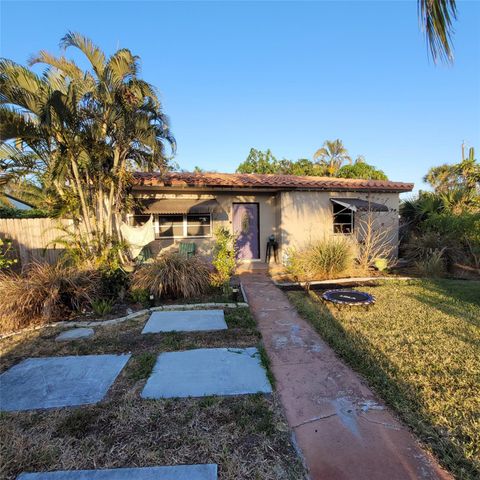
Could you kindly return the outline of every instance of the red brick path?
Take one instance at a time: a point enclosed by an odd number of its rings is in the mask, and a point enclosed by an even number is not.
[[[289,423],[294,433],[298,446],[302,452],[312,480],[366,480],[451,479],[452,477],[440,468],[434,459],[422,449],[409,431],[382,403],[353,371],[343,363],[307,322],[302,319],[291,305],[284,293],[279,290],[265,274],[242,274],[242,283],[253,313],[259,325],[277,383],[277,388]]]

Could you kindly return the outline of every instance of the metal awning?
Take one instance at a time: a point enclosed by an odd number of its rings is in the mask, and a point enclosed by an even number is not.
[[[377,203],[357,198],[329,198],[332,202],[341,206],[349,209],[355,212],[360,211],[388,212],[389,211],[388,207],[382,204]]]
[[[211,213],[219,210],[220,206],[216,199],[187,199],[183,198],[179,199],[175,198],[171,198],[159,199],[153,198],[151,199],[141,199],[138,206],[135,209],[136,213],[151,214],[166,214]]]

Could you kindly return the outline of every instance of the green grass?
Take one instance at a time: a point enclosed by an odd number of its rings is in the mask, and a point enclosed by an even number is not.
[[[157,356],[152,352],[142,352],[142,353],[134,357],[132,362],[133,366],[130,369],[130,377],[134,380],[138,380],[145,379],[149,377],[153,369],[156,362]]]
[[[289,292],[289,298],[299,311],[334,349],[356,370],[361,373],[378,393],[414,431],[420,439],[458,479],[477,479],[480,474],[480,282],[451,280],[420,280],[416,281],[384,283],[377,287],[361,288],[377,296],[377,304],[367,312],[363,309],[339,310],[328,308],[319,301],[315,293]]]

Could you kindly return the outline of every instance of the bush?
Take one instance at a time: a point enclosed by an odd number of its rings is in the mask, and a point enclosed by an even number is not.
[[[231,277],[234,273],[236,268],[235,235],[231,233],[224,227],[220,227],[215,230],[215,243],[213,251],[213,258],[212,263],[215,269],[215,271],[212,277],[212,286],[227,288]]]
[[[110,313],[112,313],[111,312],[113,308],[113,304],[112,300],[108,299],[96,299],[92,300],[91,305],[93,311],[97,316],[101,316],[102,317]]]
[[[438,232],[432,231],[428,231],[420,234],[414,233],[411,234],[408,242],[404,248],[406,257],[410,260],[417,262],[426,260],[431,256],[432,251],[439,250],[445,247],[449,249],[455,246],[451,245],[449,239],[447,239]]]
[[[34,323],[44,323],[60,320],[73,311],[77,311],[90,304],[99,286],[100,276],[96,270],[81,270],[59,264],[54,265],[34,263],[23,274],[0,274],[0,291],[1,331],[7,331],[22,328]]]
[[[199,257],[195,256],[189,257],[179,253],[168,253],[163,255],[151,263],[144,264],[137,269],[133,276],[132,287],[134,289],[146,290],[151,294],[158,298],[187,298],[197,296],[204,293],[208,290],[210,283],[210,270],[207,264],[202,261]]]
[[[308,289],[311,281],[332,278],[346,271],[352,266],[353,260],[353,247],[351,241],[345,238],[326,238],[317,241],[298,251],[292,250],[289,255],[287,266],[287,271],[293,275],[299,281],[305,281]]]
[[[109,268],[108,266],[100,269],[101,279],[101,287],[102,297],[109,299],[113,302],[117,299],[123,300],[129,287],[130,279],[129,275],[121,268]]]
[[[425,222],[422,229],[428,234],[436,234],[442,238],[441,247],[448,246],[447,255],[450,262],[458,262],[480,268],[480,213],[473,213],[467,212],[456,215],[449,213],[432,214]]]
[[[22,219],[29,218],[44,218],[49,217],[49,213],[43,210],[34,208],[34,209],[23,210],[8,206],[0,205],[0,218],[18,218]]]
[[[445,249],[436,249],[431,251],[429,255],[416,262],[415,266],[419,274],[424,277],[442,277],[445,273],[445,261],[443,256]]]
[[[12,241],[10,240],[0,238],[0,270],[4,270],[8,269],[17,263],[18,261],[14,256],[14,251],[12,247]]]
[[[148,306],[150,299],[150,294],[148,290],[146,289],[131,289],[130,294],[130,299],[131,299],[133,303],[139,303],[143,305],[144,306]]]

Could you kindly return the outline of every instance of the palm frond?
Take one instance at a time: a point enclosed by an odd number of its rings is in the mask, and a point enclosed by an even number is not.
[[[449,62],[453,62],[452,34],[453,36],[453,21],[456,20],[457,13],[456,6],[456,0],[418,0],[418,6],[419,18],[422,28],[425,33],[430,52],[435,63],[440,59]]]
[[[101,49],[96,46],[90,39],[84,36],[79,33],[70,31],[61,39],[60,46],[65,49],[69,47],[74,47],[83,52],[90,62],[97,76],[101,78],[104,72],[106,59],[104,54]]]

